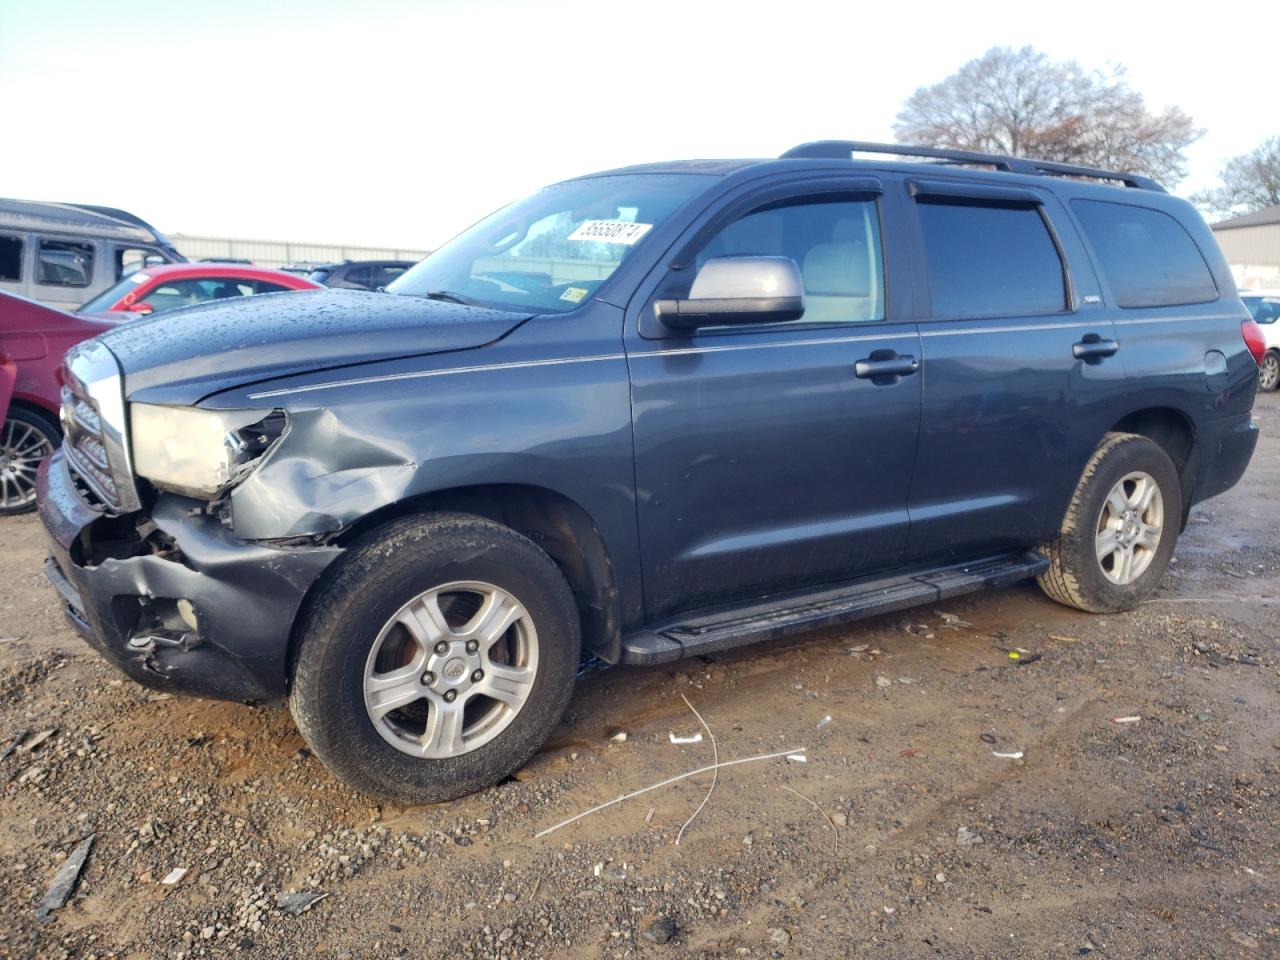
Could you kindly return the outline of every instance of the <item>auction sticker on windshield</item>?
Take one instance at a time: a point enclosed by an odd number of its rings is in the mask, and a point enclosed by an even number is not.
[[[571,240],[600,242],[632,245],[640,239],[652,228],[652,224],[617,220],[588,220],[580,224],[567,239]]]

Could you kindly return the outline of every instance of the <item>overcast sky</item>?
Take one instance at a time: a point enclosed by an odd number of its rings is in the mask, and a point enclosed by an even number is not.
[[[994,45],[1032,45],[1056,59],[1075,58],[1088,68],[1121,63],[1152,108],[1179,104],[1208,132],[1189,152],[1191,174],[1178,193],[1214,184],[1221,162],[1280,132],[1279,2],[1023,4],[804,2],[667,2],[448,0],[219,0],[134,4],[72,0],[0,0],[0,101],[3,105],[0,196],[98,203],[128,208],[167,232],[430,248],[497,207],[548,182],[603,168],[659,159],[775,155],[798,142],[825,138],[892,139],[891,125],[903,99],[919,86],[934,83]]]

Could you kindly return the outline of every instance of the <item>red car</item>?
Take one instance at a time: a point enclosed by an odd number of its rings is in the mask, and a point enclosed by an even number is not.
[[[98,315],[113,313],[138,316],[159,313],[212,301],[264,293],[319,289],[325,289],[322,285],[299,275],[250,265],[207,263],[183,263],[144,267],[126,276],[113,286],[81,306],[76,312],[82,315]]]
[[[113,327],[115,323],[76,316],[16,295],[0,292],[0,515],[24,512],[35,507],[35,477],[39,464],[61,440],[59,422],[60,386],[56,376],[66,350],[75,344]]]
[[[141,268],[72,314],[11,294],[0,292],[0,516],[28,511],[35,507],[35,478],[38,465],[62,439],[59,424],[60,388],[56,375],[68,348],[132,318],[216,300],[265,293],[326,288],[303,277],[273,270],[240,265],[186,263]]]

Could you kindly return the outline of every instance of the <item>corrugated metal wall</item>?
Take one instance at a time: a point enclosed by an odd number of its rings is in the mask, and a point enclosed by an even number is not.
[[[373,247],[281,241],[242,239],[176,234],[172,234],[169,238],[180,252],[193,261],[209,258],[238,258],[251,260],[256,264],[267,267],[279,267],[289,263],[310,262],[326,263],[347,260],[366,260],[385,259],[418,261],[431,251],[383,247]]]
[[[1215,236],[1236,278],[1237,283],[1243,287],[1256,286],[1280,286],[1280,224],[1266,224],[1250,227],[1239,227],[1214,231]]]

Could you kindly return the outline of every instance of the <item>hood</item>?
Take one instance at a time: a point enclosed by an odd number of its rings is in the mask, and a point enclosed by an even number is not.
[[[262,295],[179,310],[121,324],[99,337],[121,363],[128,398],[171,404],[191,403],[226,389],[276,377],[400,357],[452,351],[482,346],[504,336],[530,316],[415,297],[342,290],[321,290]]]

